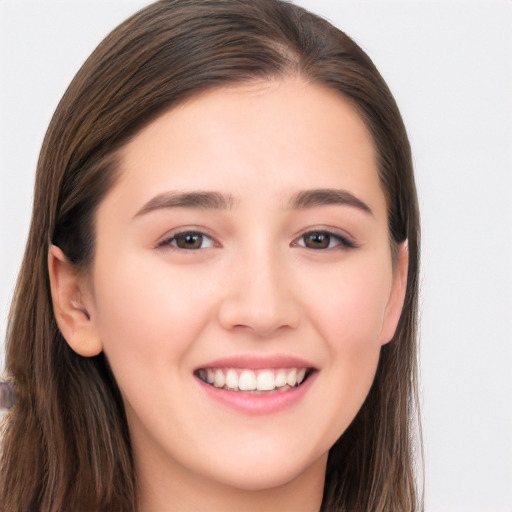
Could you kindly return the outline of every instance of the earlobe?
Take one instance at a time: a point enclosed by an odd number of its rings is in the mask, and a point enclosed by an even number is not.
[[[63,336],[71,348],[80,355],[87,357],[98,355],[102,350],[102,344],[97,332],[92,313],[92,300],[84,277],[79,274],[73,264],[69,262],[61,249],[53,245],[49,248],[48,259],[48,265],[52,299],[54,314],[59,328]]]
[[[408,267],[409,261],[408,243],[407,240],[399,246],[398,260],[394,269],[392,286],[388,300],[385,309],[380,341],[382,345],[390,342],[394,335],[402,312],[407,288]]]

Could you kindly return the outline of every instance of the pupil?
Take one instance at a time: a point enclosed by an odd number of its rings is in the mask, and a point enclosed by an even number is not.
[[[321,233],[316,233],[312,234],[306,236],[306,246],[317,249],[326,248],[329,246],[330,238],[329,234]]]

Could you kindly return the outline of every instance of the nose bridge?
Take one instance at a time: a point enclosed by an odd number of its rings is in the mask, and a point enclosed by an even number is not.
[[[249,303],[254,301],[262,311],[266,309],[271,310],[275,310],[276,303],[281,302],[287,296],[286,275],[286,269],[281,260],[283,259],[276,248],[259,247],[253,254],[247,254],[244,259],[247,279],[242,295],[247,295],[247,299]],[[266,305],[271,306],[272,304],[275,308],[265,308]]]
[[[220,311],[220,319],[223,326],[229,329],[236,327],[245,327],[260,336],[266,336],[283,327],[297,327],[300,318],[299,305],[292,292],[292,285],[288,258],[278,246],[265,243],[251,244],[245,251],[241,251],[234,266]]]

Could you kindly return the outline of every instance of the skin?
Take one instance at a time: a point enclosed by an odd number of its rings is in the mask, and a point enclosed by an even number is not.
[[[85,357],[105,351],[122,393],[130,429],[139,484],[139,508],[143,511],[176,510],[318,510],[321,503],[328,450],[355,417],[373,381],[381,346],[392,338],[402,309],[407,271],[407,246],[400,247],[398,261],[392,265],[385,198],[378,178],[374,147],[369,132],[350,103],[333,91],[292,78],[279,81],[218,89],[198,96],[162,115],[133,138],[122,151],[121,177],[100,205],[96,220],[97,239],[94,265],[86,276],[76,273],[56,246],[50,249],[49,264],[55,310],[59,326],[70,346]],[[270,414],[246,415],[207,398],[193,371],[220,357],[255,355],[291,355],[308,360],[316,370],[313,383],[298,404]],[[178,207],[139,212],[157,195],[170,191],[213,191],[232,196],[231,207],[224,209]],[[352,205],[335,204],[290,208],[294,193],[316,189],[343,189],[364,203],[372,213]],[[206,233],[201,248],[184,250],[174,246],[176,229]],[[356,247],[348,247],[332,234],[329,249],[312,249],[305,234],[313,231],[339,234]]]

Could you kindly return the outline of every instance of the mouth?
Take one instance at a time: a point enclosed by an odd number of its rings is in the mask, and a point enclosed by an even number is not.
[[[252,369],[219,367],[199,368],[194,373],[200,380],[209,385],[216,388],[237,393],[250,394],[271,394],[282,393],[301,386],[310,376],[315,371],[311,368],[301,367],[286,368]]]

